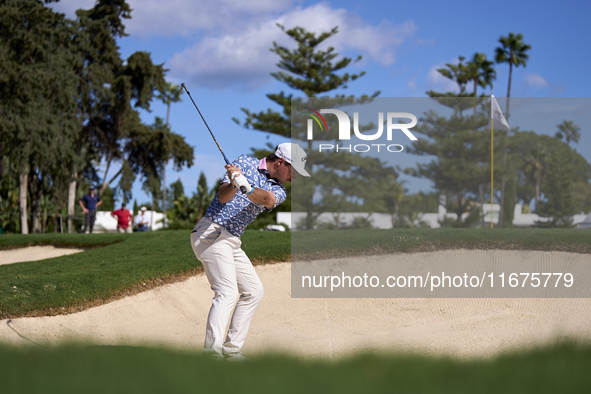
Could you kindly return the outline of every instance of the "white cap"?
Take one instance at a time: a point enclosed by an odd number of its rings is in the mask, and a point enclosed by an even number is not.
[[[297,144],[293,143],[283,143],[277,146],[275,153],[276,156],[283,159],[289,163],[296,171],[299,174],[306,177],[310,177],[310,174],[305,170],[305,166],[307,159],[307,155],[305,151]]]
[[[146,207],[141,207],[141,211],[146,211]]]

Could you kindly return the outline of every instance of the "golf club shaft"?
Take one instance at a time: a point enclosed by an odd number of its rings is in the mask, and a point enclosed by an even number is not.
[[[231,164],[230,162],[224,153],[204,118],[193,99],[190,93],[186,87],[184,83],[181,83],[181,88],[184,88],[186,92],[190,98],[196,109],[204,123],[213,139],[224,159],[227,165]],[[249,194],[252,190],[252,186],[246,180],[243,175],[239,176],[243,178],[236,177],[236,182],[240,185],[239,188],[243,194]]]
[[[184,83],[181,83],[181,88],[184,88],[186,92],[190,98],[195,107],[204,123],[213,139],[217,146],[220,152],[223,156],[225,161],[227,165],[231,164],[224,153],[212,132],[203,116],[198,108],[191,95]]]

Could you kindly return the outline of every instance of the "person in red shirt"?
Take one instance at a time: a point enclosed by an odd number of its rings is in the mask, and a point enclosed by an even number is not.
[[[117,231],[120,233],[132,233],[131,219],[132,221],[133,217],[130,211],[126,209],[126,203],[122,203],[122,208],[118,210],[111,212],[111,217],[118,219]]]

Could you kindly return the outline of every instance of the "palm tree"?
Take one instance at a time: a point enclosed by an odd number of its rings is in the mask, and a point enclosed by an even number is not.
[[[512,74],[513,64],[516,68],[522,64],[525,68],[529,55],[525,52],[531,49],[531,45],[523,43],[523,35],[520,33],[516,35],[513,33],[509,33],[509,37],[501,36],[498,41],[502,44],[502,47],[497,47],[495,59],[497,63],[509,63],[510,71],[509,75],[507,99],[507,104],[505,116],[509,118],[509,112],[510,94],[512,78]],[[504,214],[504,205],[505,185],[506,181],[503,176],[501,188],[501,198],[500,223],[502,228],[502,221]],[[506,164],[506,153],[504,150],[503,155],[503,164]]]
[[[570,144],[571,140],[578,144],[580,136],[581,136],[579,132],[581,130],[579,126],[575,125],[573,121],[564,120],[561,124],[557,125],[559,131],[555,133],[555,138],[561,140],[564,138],[567,144]]]
[[[469,70],[467,65],[463,64],[465,57],[459,55],[459,62],[456,66],[456,64],[445,63],[447,68],[440,68],[436,70],[445,77],[457,83],[460,89],[460,95],[465,94],[465,86],[470,80]]]
[[[474,101],[465,99],[468,97],[473,97],[475,94],[466,92],[466,85],[472,80],[471,71],[467,64],[463,63],[466,57],[458,56],[459,62],[458,64],[446,63],[446,68],[440,68],[436,70],[445,77],[458,84],[459,89],[459,93],[449,92],[442,93],[431,90],[426,92],[427,95],[433,98],[443,98],[440,102],[444,102],[446,106],[453,107],[455,112],[461,116],[463,110],[473,107],[476,105]]]
[[[472,60],[467,64],[469,77],[474,83],[474,96],[477,96],[477,88],[479,84],[484,89],[488,86],[493,87],[492,81],[496,79],[496,71],[492,66],[494,62],[486,58],[486,54],[478,52],[474,54],[474,55]]]
[[[502,45],[502,47],[496,47],[496,55],[495,59],[497,63],[509,63],[510,70],[509,77],[507,99],[506,117],[509,117],[509,101],[511,88],[512,74],[512,70],[513,66],[517,67],[521,65],[526,66],[526,62],[530,56],[526,52],[531,49],[531,45],[523,43],[523,35],[520,33],[516,35],[514,33],[510,33],[507,37],[503,36],[498,40]]]
[[[169,128],[170,109],[172,103],[181,101],[181,95],[182,91],[180,85],[175,85],[168,81],[166,81],[164,89],[158,93],[157,98],[167,105],[166,127]],[[162,209],[164,216],[164,227],[166,224],[166,173],[165,169],[167,162],[165,162],[162,174],[163,178],[162,193]]]

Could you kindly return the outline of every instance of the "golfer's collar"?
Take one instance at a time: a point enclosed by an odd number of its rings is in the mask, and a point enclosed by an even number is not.
[[[272,179],[270,175],[270,173],[267,168],[266,158],[264,158],[260,160],[259,165],[259,171],[269,179]]]

